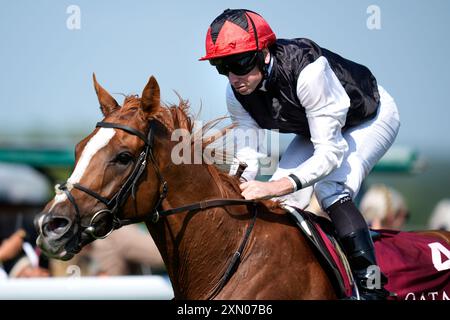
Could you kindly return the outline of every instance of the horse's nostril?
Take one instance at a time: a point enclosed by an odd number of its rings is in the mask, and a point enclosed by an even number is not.
[[[45,233],[49,233],[64,234],[66,231],[70,221],[66,218],[62,217],[54,217],[50,219],[48,220],[50,221],[45,222],[43,228]]]

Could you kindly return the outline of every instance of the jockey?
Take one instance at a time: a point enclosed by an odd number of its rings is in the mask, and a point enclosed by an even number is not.
[[[206,36],[206,55],[199,60],[209,60],[219,73],[228,77],[226,100],[233,123],[240,129],[273,129],[283,133],[297,134],[284,153],[276,170],[269,182],[254,181],[258,170],[258,157],[260,153],[256,146],[237,145],[237,158],[246,162],[248,166],[242,176],[246,181],[240,185],[243,197],[247,199],[266,199],[290,194],[311,195],[313,189],[322,209],[328,213],[335,227],[337,235],[348,258],[362,299],[373,300],[384,299],[390,294],[383,287],[384,283],[376,287],[368,280],[373,279],[373,266],[377,266],[373,245],[367,224],[353,201],[365,177],[393,143],[400,127],[398,111],[393,98],[380,86],[368,68],[344,58],[305,38],[289,39],[277,39],[269,24],[257,13],[243,9],[227,9],[211,23]]]

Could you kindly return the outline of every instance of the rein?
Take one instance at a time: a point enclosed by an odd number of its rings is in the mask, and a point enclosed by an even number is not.
[[[160,218],[183,212],[202,211],[209,208],[226,206],[245,205],[249,206],[253,214],[252,220],[247,227],[246,232],[237,250],[233,255],[225,272],[211,294],[208,299],[212,299],[218,294],[228,281],[236,269],[243,251],[256,222],[257,214],[257,202],[254,200],[236,199],[210,199],[179,207],[166,210],[159,210],[163,201],[166,197],[168,192],[168,184],[164,179],[156,163],[153,153],[153,133],[154,129],[153,122],[150,122],[150,128],[147,136],[132,127],[116,123],[104,122],[97,122],[96,127],[120,129],[138,137],[144,142],[144,149],[140,154],[132,171],[125,182],[111,199],[107,199],[96,192],[77,183],[71,184],[67,182],[56,186],[57,192],[64,192],[76,211],[76,220],[79,226],[78,230],[79,240],[83,239],[82,235],[92,239],[101,239],[105,238],[115,230],[123,226],[135,223],[151,221],[153,223],[157,223]],[[142,175],[146,168],[148,157],[158,178],[160,187],[159,198],[151,212],[151,220],[147,215],[142,218],[137,218],[123,219],[119,217],[122,207],[130,195],[135,199],[137,185]],[[79,208],[70,190],[74,188],[87,194],[101,202],[106,206],[106,209],[102,209],[94,214],[88,226],[82,226],[81,217]],[[104,225],[105,217],[109,217],[110,221],[103,233],[98,231],[99,226]]]

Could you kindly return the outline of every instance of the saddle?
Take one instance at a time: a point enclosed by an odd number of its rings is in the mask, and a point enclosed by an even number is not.
[[[290,216],[308,240],[320,262],[329,276],[338,298],[342,299],[347,298],[352,296],[354,286],[355,286],[348,261],[334,234],[334,228],[329,220],[325,218],[316,215],[310,212],[301,210],[287,205],[283,205],[284,209],[290,213]]]

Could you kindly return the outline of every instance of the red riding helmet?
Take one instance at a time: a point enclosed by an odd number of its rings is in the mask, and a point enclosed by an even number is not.
[[[244,9],[227,9],[212,22],[207,32],[206,39],[206,55],[198,60],[207,60],[245,52],[259,50],[266,48],[276,41],[276,37],[269,25],[261,16],[254,12]]]

